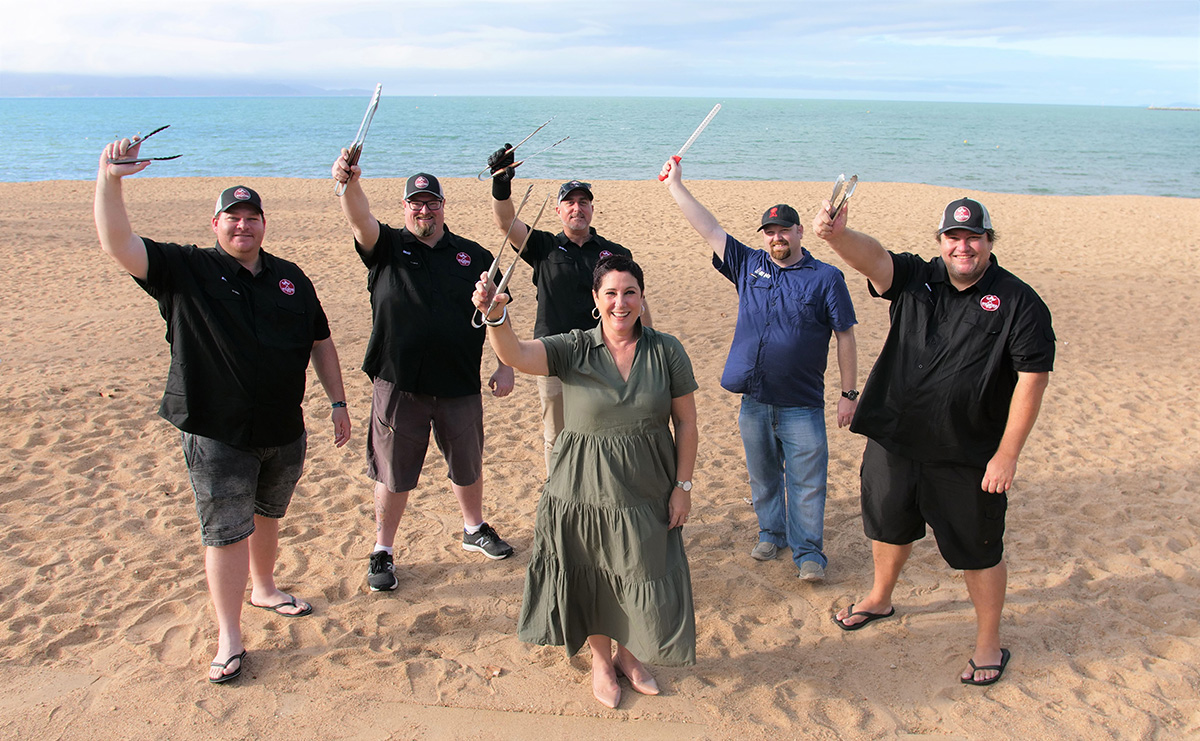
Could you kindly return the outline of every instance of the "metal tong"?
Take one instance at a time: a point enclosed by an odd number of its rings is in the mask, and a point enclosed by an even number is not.
[[[841,209],[854,192],[856,188],[858,180],[858,176],[853,174],[847,182],[844,174],[840,174],[835,182],[834,188],[830,200],[830,218],[831,222],[836,219]]]
[[[355,139],[349,146],[348,167],[353,167],[359,161],[366,135],[380,101],[382,87],[382,83],[378,83],[375,89]],[[349,180],[345,183],[339,182],[335,184],[335,195],[340,197],[345,193]]]
[[[532,154],[519,161],[517,161],[503,169],[514,168],[519,166],[528,160],[555,147],[571,137],[567,136]],[[553,116],[515,145],[508,148],[504,153],[506,155],[513,152],[557,117]],[[492,173],[490,165],[480,172],[476,178],[480,181],[485,181],[492,178],[502,170]]]
[[[139,157],[124,159],[108,159],[109,164],[135,164],[153,161],[163,161],[177,159],[183,155],[178,154],[176,155],[161,157]],[[169,127],[171,125],[164,125],[152,131],[145,136],[141,136],[140,132],[131,138],[130,147],[138,146],[146,140]]]
[[[676,154],[672,158],[675,163],[679,163],[684,155],[721,109],[721,103],[714,106]],[[659,175],[659,181],[665,181],[667,175]]]
[[[478,328],[483,327],[487,317],[496,306],[498,296],[505,291],[511,276],[521,256],[534,229],[542,216],[553,194],[548,192],[535,219],[528,226],[526,235],[515,255],[513,262],[505,272],[494,293],[493,297],[486,310],[481,312],[477,309],[473,312],[471,323],[473,327]],[[498,254],[488,272],[487,278],[489,283],[493,282],[499,270],[500,258],[511,234],[512,228],[517,222],[519,215],[529,198],[534,186],[530,184],[514,216],[508,232],[505,236]]]

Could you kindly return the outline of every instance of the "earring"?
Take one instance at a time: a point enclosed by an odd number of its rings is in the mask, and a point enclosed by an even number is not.
[[[598,307],[594,307],[592,311],[592,317],[599,322],[600,318],[600,313]]]

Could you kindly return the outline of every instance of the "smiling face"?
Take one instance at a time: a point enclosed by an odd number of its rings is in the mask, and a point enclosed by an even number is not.
[[[405,224],[409,231],[423,241],[432,240],[433,244],[441,238],[444,221],[444,201],[428,193],[416,193],[409,199],[405,201]],[[432,210],[430,204],[437,209]]]
[[[774,262],[782,266],[788,266],[797,261],[801,255],[801,239],[803,235],[803,228],[798,225],[787,226],[772,224],[768,224],[761,229],[764,241],[764,247]]]
[[[218,243],[225,252],[245,265],[253,265],[257,260],[265,234],[265,217],[259,210],[248,204],[239,204],[231,207],[226,211],[216,214],[212,220],[212,227],[217,239]]]
[[[599,312],[601,325],[608,334],[626,335],[634,331],[642,310],[643,295],[636,277],[631,273],[614,270],[604,275],[598,289],[593,291],[594,301]]]
[[[583,189],[577,189],[570,192],[556,207],[556,212],[562,222],[564,230],[567,234],[588,232],[594,213],[592,198]]]
[[[992,248],[992,241],[988,234],[978,234],[966,229],[952,229],[939,236],[939,243],[942,257],[952,284],[959,290],[965,290],[980,279],[989,265]]]

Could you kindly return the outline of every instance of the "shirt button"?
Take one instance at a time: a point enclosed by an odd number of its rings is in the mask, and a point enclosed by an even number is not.
[[[919,364],[918,367],[919,369],[923,369],[924,367],[924,365],[923,364]]]

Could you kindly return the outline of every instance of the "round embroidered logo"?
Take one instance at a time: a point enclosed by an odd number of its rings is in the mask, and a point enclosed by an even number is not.
[[[296,290],[295,286],[289,279],[282,279],[279,283],[280,290],[285,294],[290,296],[294,294]]]
[[[995,295],[990,294],[981,298],[980,303],[981,308],[988,312],[992,312],[996,311],[1000,308],[1001,302],[999,297]]]
[[[470,256],[463,252],[459,252],[456,256],[457,262],[464,267],[468,267],[471,263],[471,259]]]
[[[248,200],[251,196],[249,190],[243,187],[239,187],[234,191],[233,195],[236,199],[241,200]]]
[[[427,178],[423,176],[419,176],[415,179],[414,184],[419,188],[425,188],[430,184]]]
[[[601,250],[599,254],[600,259],[602,259],[610,256],[614,254],[607,250]]]
[[[957,222],[962,223],[968,221],[971,217],[971,210],[966,206],[959,206],[954,213],[954,218]]]

